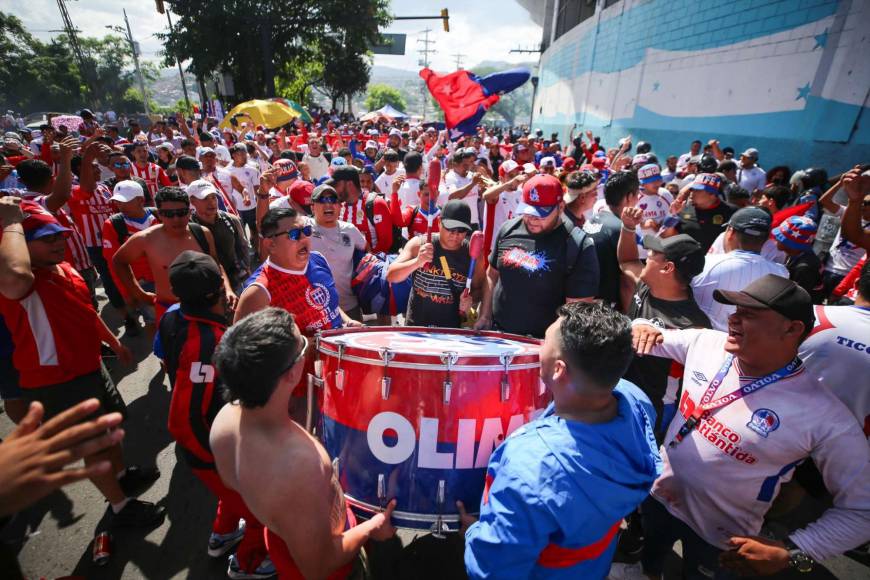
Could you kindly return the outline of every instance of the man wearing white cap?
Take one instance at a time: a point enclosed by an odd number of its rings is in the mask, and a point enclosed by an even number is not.
[[[751,193],[763,190],[766,184],[766,172],[756,165],[758,161],[759,155],[758,150],[754,148],[748,148],[741,154],[739,167],[737,171],[737,183],[742,187]]]
[[[240,218],[218,209],[218,201],[219,191],[212,183],[204,179],[200,179],[189,184],[187,190],[194,212],[191,217],[192,221],[208,228],[214,237],[218,262],[223,268],[234,290],[239,293],[241,285],[250,274],[250,263],[249,246]]]
[[[115,204],[119,211],[105,220],[102,225],[102,254],[109,266],[112,278],[119,290],[126,300],[128,293],[116,275],[112,260],[114,255],[123,243],[132,235],[148,228],[158,222],[155,209],[145,206],[145,192],[139,182],[131,180],[123,180],[115,185],[111,199]],[[143,257],[131,263],[133,274],[141,287],[149,292],[154,292],[154,278],[147,260]],[[140,308],[146,326],[154,324],[154,306],[147,305]],[[128,309],[125,316],[125,326],[137,324],[132,313]]]

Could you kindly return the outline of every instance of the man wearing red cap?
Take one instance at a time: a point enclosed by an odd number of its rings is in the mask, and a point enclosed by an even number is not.
[[[482,329],[493,327],[513,333],[542,337],[548,326],[557,319],[557,309],[564,303],[581,300],[592,301],[598,290],[599,268],[593,242],[581,229],[575,227],[563,214],[564,207],[562,186],[557,178],[547,175],[536,175],[524,183],[522,202],[517,209],[518,217],[509,220],[499,229],[490,258],[480,315],[475,328]]]
[[[106,342],[124,363],[132,362],[132,354],[110,331],[94,309],[85,280],[65,260],[65,237],[71,231],[39,204],[12,197],[0,198],[0,219],[3,229],[0,245],[0,311],[12,336],[15,347],[13,362],[20,375],[20,383],[25,400],[41,402],[46,421],[87,399],[96,398],[102,403],[100,413],[120,412],[126,415],[126,406],[101,361],[100,344]],[[92,466],[102,461],[110,461],[112,469],[91,476],[91,480],[109,502],[114,525],[149,527],[162,524],[165,508],[130,498],[133,489],[156,480],[160,476],[156,468],[124,467],[121,446],[117,444],[84,460],[87,466]]]

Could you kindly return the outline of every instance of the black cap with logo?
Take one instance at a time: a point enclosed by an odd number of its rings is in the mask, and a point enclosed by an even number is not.
[[[807,331],[812,329],[815,319],[812,300],[808,292],[791,280],[772,274],[768,274],[754,281],[743,289],[738,291],[715,290],[713,294],[715,300],[721,303],[749,308],[770,309],[790,320],[795,320],[803,322]]]
[[[441,211],[441,224],[447,229],[463,229],[470,232],[473,229],[471,225],[471,210],[467,203],[461,200],[450,200],[444,206]]]
[[[672,261],[685,279],[690,280],[702,272],[705,264],[705,253],[703,247],[693,238],[686,234],[679,234],[674,236],[663,238],[653,235],[646,235],[643,239],[644,248],[662,253],[668,261]]]
[[[766,238],[770,235],[772,220],[771,215],[766,211],[758,207],[747,207],[737,210],[731,217],[727,225],[733,229],[740,232],[753,237]]]

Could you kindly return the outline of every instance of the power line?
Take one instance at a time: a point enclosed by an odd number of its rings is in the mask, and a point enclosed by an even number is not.
[[[456,69],[459,70],[462,68],[462,61],[465,57],[466,55],[460,53],[456,53],[450,56],[454,56]]]
[[[423,48],[418,48],[418,53],[420,53],[422,57],[418,62],[419,65],[428,69],[430,61],[428,55],[437,53],[437,51],[429,46],[435,44],[435,40],[430,40],[429,35],[432,31],[429,27],[420,33],[424,35],[424,38],[417,38],[417,43],[423,45]],[[423,101],[423,112],[422,116],[425,121],[428,98],[425,97],[428,90],[424,81],[421,89]]]
[[[64,26],[64,32],[67,36],[74,55],[77,61],[84,80],[88,87],[91,98],[94,103],[98,103],[98,95],[96,74],[92,74],[93,70],[90,62],[85,56],[77,36],[78,29],[72,23],[67,9],[65,0],[57,0],[57,4],[61,15]]]

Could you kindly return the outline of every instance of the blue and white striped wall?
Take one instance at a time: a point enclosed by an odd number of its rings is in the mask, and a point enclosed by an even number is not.
[[[870,0],[623,0],[595,14],[556,40],[541,57],[538,92],[534,104],[534,127],[557,133],[565,140],[573,123],[591,129],[609,144],[630,133],[635,143],[649,140],[660,155],[687,151],[691,140],[716,138],[739,151],[751,146],[760,149],[763,168],[786,163],[793,168],[820,165],[835,173],[870,158]]]

